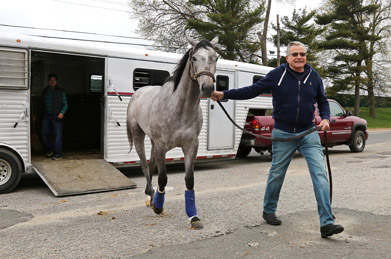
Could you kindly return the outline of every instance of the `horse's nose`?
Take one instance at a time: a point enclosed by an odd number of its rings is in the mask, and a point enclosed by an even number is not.
[[[202,86],[202,90],[205,91],[209,91],[214,90],[214,85],[212,84],[213,85],[207,84],[203,84]]]
[[[204,96],[209,97],[210,97],[214,90],[214,85],[212,84],[213,85],[207,84],[203,84],[201,88]]]

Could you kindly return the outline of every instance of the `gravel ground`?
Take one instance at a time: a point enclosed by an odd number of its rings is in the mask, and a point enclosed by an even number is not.
[[[0,258],[126,258],[133,256],[143,258],[237,258],[247,256],[251,258],[325,257],[332,258],[384,258],[391,253],[390,243],[391,221],[391,140],[383,137],[381,141],[369,143],[363,153],[351,153],[346,146],[336,147],[330,150],[334,184],[333,208],[338,222],[346,228],[344,233],[326,240],[320,238],[318,217],[316,211],[316,203],[308,170],[303,158],[297,155],[291,164],[280,197],[278,212],[284,224],[276,228],[265,224],[261,218],[264,189],[271,160],[268,155],[253,154],[248,158],[196,166],[195,187],[198,213],[204,224],[204,230],[190,230],[184,207],[184,174],[182,165],[168,167],[169,175],[164,216],[156,216],[150,208],[145,207],[145,197],[144,192],[145,180],[137,168],[126,171],[127,175],[138,184],[137,189],[59,198],[54,198],[50,191],[36,175],[28,175],[14,193],[1,195],[0,206],[0,230],[2,238]],[[155,176],[154,185],[158,182]]]

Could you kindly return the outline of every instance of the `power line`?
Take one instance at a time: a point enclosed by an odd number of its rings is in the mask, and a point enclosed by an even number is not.
[[[128,4],[126,4],[123,2],[114,1],[110,0],[92,0],[96,2],[101,2],[103,3],[117,5],[124,6],[128,6]]]
[[[147,44],[127,42],[112,41],[104,40],[100,40],[86,39],[78,38],[64,37],[52,36],[42,35],[30,34],[27,36],[33,36],[45,38],[49,38],[62,39],[78,41],[85,41],[92,42],[107,43],[123,45],[129,45],[146,47],[159,48],[178,50],[187,50],[187,48],[181,47],[170,47],[161,45]],[[148,41],[147,39],[139,37],[124,36],[107,34],[94,33],[88,32],[57,29],[42,28],[36,27],[24,26],[5,24],[0,24],[0,26],[15,28],[31,29],[42,30],[62,32],[93,35],[100,36],[105,36],[121,38],[143,40]],[[238,53],[235,51],[223,51],[229,53]],[[274,54],[268,54],[268,56],[277,56]]]
[[[79,38],[63,37],[54,36],[38,35],[37,35],[29,35],[27,36],[32,36],[45,38],[62,39],[80,41],[94,42],[105,43],[109,43],[125,45],[143,46],[146,47],[164,47],[162,46],[153,45],[147,44],[136,43],[126,42],[111,41],[99,40],[83,39]]]
[[[160,48],[178,50],[183,50],[187,52],[188,48],[180,47],[172,47],[160,45],[143,44],[139,43],[124,42],[112,41],[97,40],[85,39],[76,38],[64,37],[53,36],[39,35],[28,35],[31,36],[40,37],[44,38],[63,39],[67,40],[82,41],[90,42],[105,43],[112,44],[127,45],[138,46],[147,47]],[[238,53],[235,51],[227,51],[227,50],[223,52],[230,53]],[[274,54],[270,54],[267,56],[277,56]]]
[[[124,36],[107,34],[93,33],[89,32],[77,31],[58,29],[41,28],[37,27],[25,26],[6,24],[0,24],[0,26],[15,28],[30,29],[43,30],[61,32],[73,33],[82,34],[86,34],[100,36],[106,36],[122,38],[129,39],[143,40],[148,41],[147,39],[139,37]],[[127,45],[131,45],[149,47],[163,48],[176,49],[184,49],[186,48],[171,47],[155,45],[147,44],[135,43],[127,42],[109,41],[99,40],[85,39],[79,38],[63,37],[51,36],[43,35],[29,34],[29,36],[33,36],[47,38],[65,39],[72,40],[86,41],[93,42],[109,43]]]
[[[25,26],[18,25],[4,24],[0,24],[0,26],[15,28],[33,29],[38,30],[44,30],[51,31],[64,32],[71,33],[86,34],[100,36],[106,36],[113,37],[130,39],[147,40],[147,39],[140,37],[125,36],[108,34],[97,33],[81,31],[77,31],[60,29],[41,28],[37,27]]]
[[[111,41],[98,40],[84,39],[75,38],[65,37],[50,36],[42,35],[30,35],[28,36],[32,36],[44,38],[63,39],[67,40],[80,41],[92,42],[101,43],[115,44],[124,45],[139,46],[146,47],[161,48],[177,50],[182,50],[186,51],[188,50],[187,48],[179,47],[171,47],[159,45],[144,44],[138,43],[131,43]],[[235,53],[235,51],[224,51],[230,53]]]
[[[126,11],[117,9],[104,7],[91,5],[78,3],[74,2],[67,1],[63,0],[52,0],[52,1],[65,3],[70,4],[82,6],[86,7],[90,7],[95,8],[109,10],[113,11],[124,12],[130,14],[132,13],[130,11]]]

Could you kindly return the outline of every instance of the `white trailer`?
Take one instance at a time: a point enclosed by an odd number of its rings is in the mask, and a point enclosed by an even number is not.
[[[43,89],[47,84],[47,74],[52,73],[58,74],[58,84],[67,94],[69,109],[65,117],[63,138],[64,158],[81,159],[100,158],[116,167],[139,165],[139,159],[134,149],[129,153],[130,149],[126,132],[126,111],[129,100],[137,89],[146,85],[161,85],[166,77],[170,75],[182,55],[139,49],[124,45],[76,40],[9,34],[1,34],[0,39],[0,192],[9,192],[17,185],[23,172],[38,171],[34,164],[50,162],[42,158],[44,151],[40,143],[40,122],[38,117],[39,103]],[[203,127],[200,134],[197,161],[234,158],[237,152],[242,133],[231,124],[217,104],[208,98],[202,98],[200,102],[203,113]],[[232,89],[250,85],[273,68],[220,59],[217,64],[216,81],[217,90]],[[265,111],[272,108],[271,96],[260,96],[251,100],[239,101],[222,101],[223,105],[238,124],[243,126],[250,109]],[[182,149],[176,148],[167,153],[167,163],[183,161]],[[146,152],[149,157],[150,141],[146,139]]]

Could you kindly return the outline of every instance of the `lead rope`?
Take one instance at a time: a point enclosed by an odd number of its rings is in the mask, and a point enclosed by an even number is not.
[[[330,207],[332,203],[332,201],[333,185],[332,180],[332,176],[330,164],[329,154],[328,149],[327,132],[325,131],[324,130],[324,135],[325,151],[327,166],[328,170],[329,182],[330,202]],[[332,216],[334,220],[336,218],[333,213]]]
[[[283,138],[275,138],[263,136],[246,130],[238,125],[230,116],[224,107],[218,99],[217,102],[229,120],[239,129],[245,133],[249,134],[253,136],[258,137],[269,140],[276,141],[289,141],[291,140],[300,138],[309,134],[322,128],[323,127],[319,126],[307,131],[302,134],[293,137]],[[332,202],[332,176],[329,158],[328,147],[327,134],[325,130],[324,132],[324,138],[325,152],[328,170],[329,178],[330,200],[330,206]],[[335,217],[332,213],[332,216],[335,220]]]
[[[321,129],[322,127],[320,126],[313,128],[299,135],[291,137],[283,138],[276,138],[268,137],[253,133],[254,132],[248,131],[240,126],[232,119],[223,106],[219,100],[217,100],[217,102],[222,109],[225,114],[230,121],[238,128],[242,131],[253,136],[258,137],[269,140],[276,141],[288,141],[300,138],[305,136],[313,132]]]

